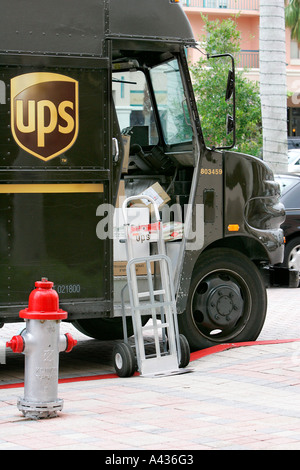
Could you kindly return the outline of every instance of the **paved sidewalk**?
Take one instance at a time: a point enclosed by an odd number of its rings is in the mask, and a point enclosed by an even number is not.
[[[300,335],[297,320],[297,289],[282,291],[278,295],[274,290],[270,296],[274,295],[276,305],[280,308],[289,301],[287,310],[281,312],[289,326],[286,338],[264,338],[262,334],[259,342],[245,346],[235,345],[226,345],[224,350],[211,349],[193,355],[189,367],[190,373],[168,377],[148,378],[137,376],[125,379],[96,377],[92,381],[80,376],[78,381],[60,383],[58,397],[64,399],[64,408],[57,418],[35,421],[24,419],[17,408],[17,398],[23,395],[23,388],[0,388],[0,450],[25,450],[29,449],[54,450],[105,450],[110,456],[112,451],[132,451],[128,456],[139,450],[162,450],[183,452],[201,450],[224,450],[256,449],[277,450],[300,449]],[[285,291],[286,301],[281,297]]]
[[[16,406],[17,397],[22,396],[23,388],[0,389],[0,450],[34,449],[53,450],[66,449],[144,450],[253,449],[300,449],[300,342],[256,345],[235,348],[209,355],[191,362],[189,366],[194,372],[175,376],[158,378],[133,377],[124,379],[116,378],[65,383],[59,385],[59,398],[64,398],[64,408],[57,418],[35,421],[23,419]]]

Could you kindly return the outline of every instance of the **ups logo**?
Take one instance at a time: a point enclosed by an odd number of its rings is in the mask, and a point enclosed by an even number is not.
[[[38,72],[26,74],[15,77],[11,80],[11,126],[13,137],[19,146],[31,154],[43,160],[47,161],[68,150],[76,140],[78,133],[78,81],[63,75],[51,73]]]

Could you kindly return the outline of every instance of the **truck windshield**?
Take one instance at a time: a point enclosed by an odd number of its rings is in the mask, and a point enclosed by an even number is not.
[[[172,145],[192,141],[192,128],[190,124],[189,116],[181,77],[177,60],[174,59],[166,63],[161,64],[151,69],[150,74],[161,125],[164,140],[167,145]],[[138,129],[140,134],[144,133],[144,138],[140,145],[157,145],[159,140],[159,136],[153,111],[152,102],[145,75],[142,70],[129,70],[131,71],[117,72],[113,72],[113,96],[119,121],[120,129],[124,132],[129,128],[134,127],[136,133]]]
[[[151,71],[151,75],[152,83],[161,121],[165,142],[169,145],[173,145],[192,140],[192,128],[190,124],[190,120],[186,103],[182,81],[177,60],[175,59],[155,67]]]

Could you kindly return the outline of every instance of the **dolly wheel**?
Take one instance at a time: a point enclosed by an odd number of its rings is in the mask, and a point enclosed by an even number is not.
[[[180,348],[180,353],[179,368],[184,368],[189,364],[190,360],[190,349],[189,344],[186,338],[183,334],[180,334],[179,336]]]
[[[119,377],[129,377],[133,375],[137,368],[136,363],[136,359],[132,349],[127,343],[119,343],[114,347],[113,354],[113,361],[116,372]]]

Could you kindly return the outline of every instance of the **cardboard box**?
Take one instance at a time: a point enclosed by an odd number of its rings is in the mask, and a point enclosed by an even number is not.
[[[182,239],[183,238],[184,230],[184,225],[183,223],[174,221],[175,222],[168,222],[163,224],[163,239],[167,242],[169,242]]]
[[[130,141],[131,137],[128,135],[122,135],[123,144],[124,148],[124,155],[122,169],[122,173],[128,173],[129,158],[130,150]]]
[[[149,196],[157,203],[158,207],[159,208],[160,208],[164,205],[169,201],[170,201],[170,198],[158,182],[157,182],[145,190],[140,194],[141,198],[140,200],[133,201],[133,205],[139,205],[137,206],[146,205],[148,208],[151,203],[146,199],[141,197],[145,194]],[[153,207],[150,208],[151,212],[155,211]]]
[[[116,208],[121,208],[124,201],[126,197],[125,194],[125,182],[124,180],[120,180],[119,186],[116,203]]]
[[[113,268],[113,275],[116,276],[126,276],[127,274],[126,269],[127,263],[127,261],[114,261]],[[145,275],[147,274],[146,263],[139,263],[137,264],[136,265],[136,275],[138,276]],[[151,262],[151,271],[153,275],[154,269],[153,265]]]
[[[121,208],[116,208],[114,212],[113,224],[114,252],[114,261],[123,261],[127,260],[126,255],[125,237],[124,222],[123,212]],[[149,223],[149,210],[144,207],[135,207],[127,209],[128,219],[128,223],[135,226],[147,224]],[[133,251],[135,257],[145,257],[149,256],[150,252],[150,246],[149,241],[137,237],[132,240]]]
[[[125,240],[124,220],[122,208],[116,208],[114,212],[114,219],[113,223],[114,231],[114,238],[113,242],[114,254],[114,276],[126,276],[126,268],[127,262]],[[148,208],[142,207],[135,207],[127,209],[128,218],[128,222],[133,225],[149,224],[149,212]],[[150,253],[150,246],[149,241],[145,240],[145,238],[135,238],[132,240],[133,246],[134,256],[138,258],[148,257]],[[146,263],[139,263],[136,267],[136,271],[137,275],[144,275],[147,273],[146,268]]]

